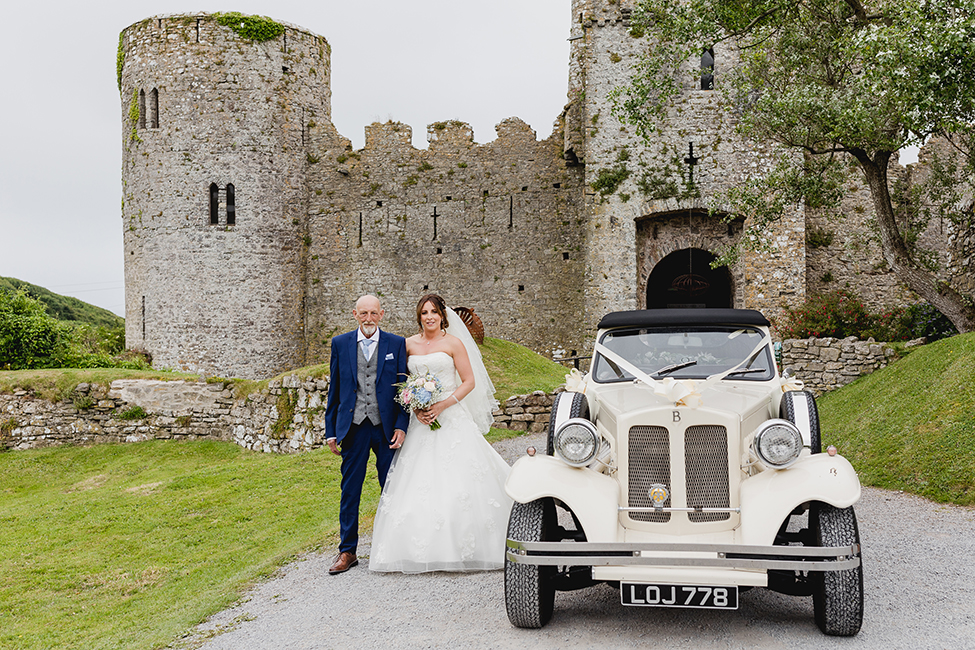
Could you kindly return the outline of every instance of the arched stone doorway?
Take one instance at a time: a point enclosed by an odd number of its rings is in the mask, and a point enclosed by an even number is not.
[[[646,307],[649,309],[683,307],[729,308],[733,306],[733,288],[732,277],[728,267],[724,266],[712,270],[711,263],[717,258],[705,249],[687,248],[669,254],[655,265],[648,278],[646,286]]]

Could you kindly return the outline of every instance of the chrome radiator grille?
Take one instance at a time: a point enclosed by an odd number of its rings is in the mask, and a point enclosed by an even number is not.
[[[685,456],[687,503],[689,507],[726,508],[730,506],[727,429],[720,426],[694,426],[687,429],[685,433]],[[688,517],[691,522],[701,522],[724,521],[730,517],[729,513],[688,513]]]
[[[727,429],[720,426],[693,426],[685,431],[685,487],[688,507],[730,507]],[[673,491],[670,462],[670,435],[667,428],[656,426],[635,426],[630,429],[628,439],[628,507],[653,507],[648,492],[652,484],[661,483]],[[647,513],[629,512],[629,518],[635,521],[665,523],[670,521],[671,513]],[[688,513],[689,521],[699,523],[728,520],[729,513]],[[672,507],[671,498],[663,506]]]
[[[635,426],[629,430],[628,506],[633,507],[653,507],[649,494],[650,485],[660,483],[670,487],[671,483],[670,466],[670,446],[669,433],[666,428],[657,426]],[[637,521],[665,523],[670,521],[671,513],[642,513],[630,512],[630,518]],[[671,507],[671,501],[669,497],[663,507]]]

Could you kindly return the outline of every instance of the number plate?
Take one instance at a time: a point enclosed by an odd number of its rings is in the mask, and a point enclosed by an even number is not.
[[[621,583],[621,601],[623,605],[636,606],[723,609],[738,609],[738,586],[706,586]]]

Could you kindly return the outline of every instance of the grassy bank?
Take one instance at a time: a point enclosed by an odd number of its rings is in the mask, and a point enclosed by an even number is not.
[[[336,543],[339,484],[338,458],[325,450],[290,456],[257,454],[227,443],[162,441],[123,445],[100,445],[88,448],[70,447],[0,454],[0,648],[106,649],[159,647],[234,600],[241,588],[303,550]],[[374,474],[367,478],[363,501],[364,524],[369,524],[379,496]]]
[[[972,370],[975,366],[975,333],[948,338],[922,347],[885,369],[875,372],[821,398],[819,404],[824,444],[833,444],[853,463],[863,484],[915,493],[933,500],[968,505],[975,505],[975,383]]]

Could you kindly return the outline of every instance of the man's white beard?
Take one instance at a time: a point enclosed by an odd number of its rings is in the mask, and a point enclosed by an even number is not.
[[[360,327],[362,331],[367,337],[371,338],[376,331],[378,326],[368,325],[364,325]]]

